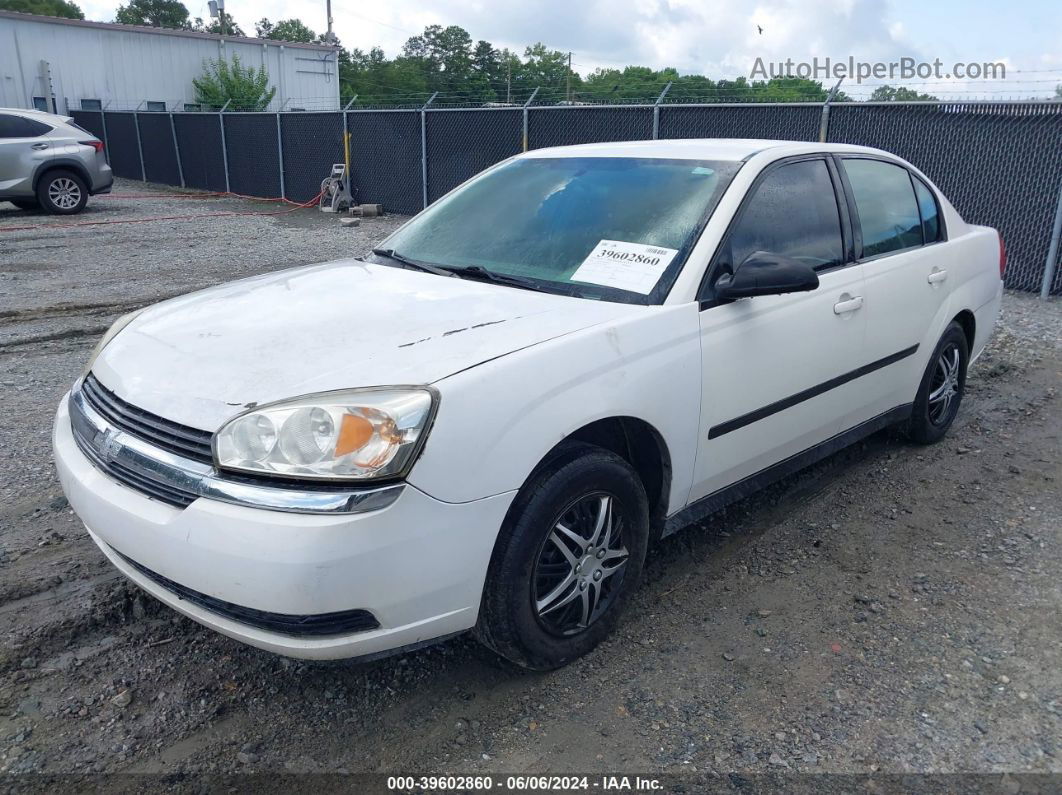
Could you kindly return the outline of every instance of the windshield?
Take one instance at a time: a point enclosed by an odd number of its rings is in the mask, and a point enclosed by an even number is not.
[[[659,303],[664,298],[699,232],[741,163],[642,158],[569,157],[561,158],[522,158],[497,166],[428,208],[388,239],[381,247],[408,260],[458,271],[465,268],[511,277],[537,289],[591,298],[638,303]]]

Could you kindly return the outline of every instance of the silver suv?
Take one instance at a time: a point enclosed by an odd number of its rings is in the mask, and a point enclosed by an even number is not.
[[[55,115],[33,110],[0,108],[0,201],[9,201],[22,209],[40,209],[57,214],[72,214],[80,212],[85,206],[89,195],[110,192],[113,182],[112,171],[106,160],[103,143],[95,136],[77,125],[71,117]]]

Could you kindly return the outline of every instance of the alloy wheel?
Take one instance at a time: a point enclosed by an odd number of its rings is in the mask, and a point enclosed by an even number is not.
[[[956,402],[960,389],[960,375],[961,355],[958,345],[951,343],[940,352],[931,382],[928,403],[929,419],[936,426],[944,425],[949,420],[953,404]]]
[[[75,208],[81,200],[81,188],[74,180],[67,177],[59,177],[51,182],[48,188],[48,196],[50,200],[56,207],[66,210]]]
[[[629,520],[621,504],[611,494],[597,493],[582,497],[570,505],[558,518],[540,549],[532,578],[532,605],[536,618],[549,631],[559,635],[573,635],[583,631],[602,616],[620,591],[629,555],[624,538],[624,529]]]

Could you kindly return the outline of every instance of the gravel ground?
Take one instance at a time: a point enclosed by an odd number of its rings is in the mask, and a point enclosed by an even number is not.
[[[691,789],[756,773],[1062,773],[1062,515],[1059,374],[1062,369],[1062,304],[1008,293],[997,337],[973,371],[958,422],[944,443],[921,449],[883,432],[667,540],[651,555],[645,581],[617,635],[583,660],[550,674],[523,674],[501,667],[466,637],[374,663],[306,664],[245,647],[178,616],[123,581],[102,558],[64,502],[50,460],[49,427],[54,406],[78,373],[98,335],[115,316],[152,300],[241,276],[365,251],[401,219],[383,218],[350,230],[316,211],[78,227],[0,206],[0,542],[0,772],[164,773],[172,786],[196,774],[395,771],[516,773],[622,771],[670,774]],[[263,210],[262,204],[225,199],[178,199],[121,181],[113,198],[98,197],[75,222]],[[30,223],[47,228],[2,231]]]

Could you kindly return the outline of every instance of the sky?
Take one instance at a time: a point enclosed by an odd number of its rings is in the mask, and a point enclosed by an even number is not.
[[[676,68],[682,73],[704,74],[714,79],[750,76],[755,62],[809,61],[814,57],[876,62],[910,57],[922,62],[940,58],[947,73],[955,62],[1003,62],[1008,72],[1006,81],[973,82],[913,77],[909,81],[868,79],[862,91],[849,78],[842,89],[858,97],[880,83],[901,84],[943,97],[972,93],[987,98],[1048,97],[1062,81],[1062,3],[1057,0],[1013,0],[1007,3],[960,0],[768,0],[749,2],[714,0],[528,0],[521,2],[491,2],[487,0],[388,0],[384,3],[333,0],[334,30],[347,48],[381,46],[389,57],[397,54],[405,40],[430,24],[461,25],[473,37],[522,53],[525,46],[540,41],[553,49],[573,52],[573,68],[584,76],[596,68],[620,68],[628,64]],[[226,11],[252,36],[255,21],[265,16],[273,20],[297,17],[317,32],[325,30],[325,0],[227,0]],[[78,0],[88,19],[112,21],[117,0]],[[206,0],[187,0],[190,16],[209,17]]]

